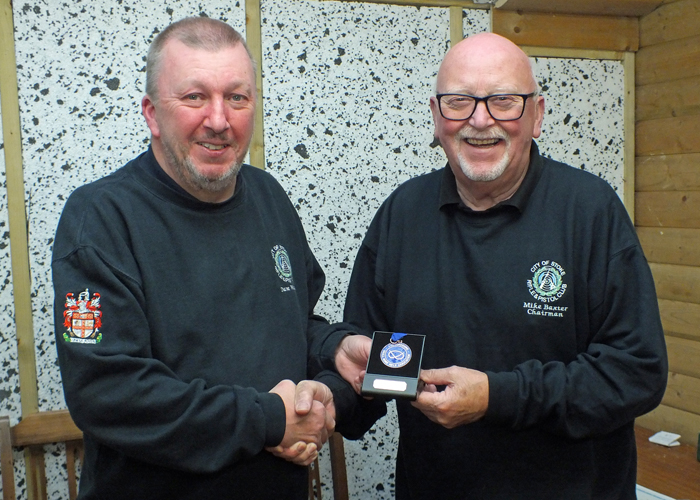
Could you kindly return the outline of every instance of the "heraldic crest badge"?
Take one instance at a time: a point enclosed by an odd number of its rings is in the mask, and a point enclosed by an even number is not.
[[[94,293],[91,298],[88,288],[84,290],[76,300],[73,293],[67,293],[66,298],[64,314],[64,326],[68,329],[63,335],[64,340],[67,342],[91,344],[99,343],[102,339],[102,334],[99,330],[102,323],[101,318],[102,314],[100,310],[100,293]]]

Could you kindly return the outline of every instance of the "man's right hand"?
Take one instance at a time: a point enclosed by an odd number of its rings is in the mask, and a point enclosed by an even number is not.
[[[371,339],[363,335],[358,334],[345,336],[336,349],[335,358],[335,365],[338,372],[344,379],[352,385],[357,394],[361,394],[361,390],[372,343]]]
[[[298,386],[289,380],[283,380],[268,392],[279,394],[285,404],[286,422],[285,433],[282,441],[277,447],[267,449],[277,456],[301,465],[307,465],[316,459],[318,449],[327,441],[329,434],[333,432],[335,421],[335,409],[333,403],[331,391],[323,384],[313,381],[302,381]]]

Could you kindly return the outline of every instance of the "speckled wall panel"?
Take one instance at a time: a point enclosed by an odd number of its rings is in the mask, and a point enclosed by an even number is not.
[[[340,320],[347,286],[356,251],[377,208],[390,192],[406,179],[445,166],[443,150],[433,145],[433,128],[429,104],[439,63],[449,45],[449,9],[405,7],[388,5],[290,0],[285,2],[266,0],[262,1],[265,139],[266,168],[284,185],[300,213],[312,247],[327,274],[327,286],[317,311],[332,320]],[[366,437],[356,442],[345,441],[350,498],[375,499],[394,498],[394,460],[397,446],[396,415],[392,404],[389,415],[376,424]],[[465,10],[466,33],[489,30],[488,10]],[[328,462],[322,461],[323,480],[329,483]],[[323,497],[332,496],[327,485]]]
[[[545,113],[542,136],[538,140],[542,153],[555,159],[598,175],[610,183],[621,198],[623,193],[624,149],[624,69],[622,61],[547,58],[532,58],[537,80],[545,97]]]
[[[65,407],[56,358],[52,316],[53,294],[50,275],[50,262],[54,232],[66,198],[76,187],[103,176],[123,165],[147,147],[150,134],[140,113],[140,103],[145,84],[145,58],[149,43],[158,32],[173,21],[187,16],[203,14],[227,21],[245,34],[245,12],[242,0],[210,0],[203,2],[156,0],[75,0],[69,2],[28,0],[13,3],[13,11],[20,100],[24,169],[29,227],[30,253],[40,410],[48,410]],[[50,460],[46,470],[49,476],[49,498],[68,498],[62,482],[50,479],[59,475],[60,461]]]

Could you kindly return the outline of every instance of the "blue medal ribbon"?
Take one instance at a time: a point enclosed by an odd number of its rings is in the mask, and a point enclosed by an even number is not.
[[[392,341],[390,342],[401,342],[401,339],[407,335],[408,334],[402,333],[393,333],[390,340]]]

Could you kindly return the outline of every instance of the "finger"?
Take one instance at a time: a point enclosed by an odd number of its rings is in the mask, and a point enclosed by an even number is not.
[[[295,464],[299,465],[306,466],[310,465],[318,456],[318,451],[315,445],[312,443],[306,447],[305,451],[293,460],[292,460]]]
[[[427,369],[421,370],[420,377],[426,385],[430,384],[435,385],[447,385],[451,383],[451,379],[449,376],[449,368],[444,368],[440,369]]]
[[[295,410],[298,415],[304,415],[308,413],[311,408],[313,400],[315,399],[316,389],[314,385],[305,380],[300,382],[296,387],[295,398]]]

